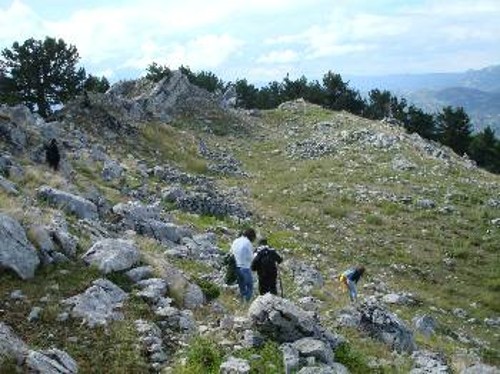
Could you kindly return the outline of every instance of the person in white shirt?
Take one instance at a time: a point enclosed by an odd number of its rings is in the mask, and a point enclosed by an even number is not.
[[[252,243],[256,238],[256,234],[254,229],[250,228],[245,230],[241,236],[233,241],[231,248],[231,253],[234,255],[236,264],[236,270],[241,298],[247,302],[251,300],[253,293],[253,281],[252,274],[250,269],[253,258],[253,247]]]

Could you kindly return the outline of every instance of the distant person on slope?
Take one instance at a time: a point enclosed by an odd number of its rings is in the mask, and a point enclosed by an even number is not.
[[[46,147],[45,145],[46,156],[46,160],[50,167],[54,169],[54,171],[57,171],[59,167],[60,159],[60,153],[58,147],[57,141],[54,137]]]
[[[340,277],[340,282],[345,285],[349,292],[351,302],[357,301],[357,283],[361,277],[365,272],[365,266],[356,266],[358,267],[351,268],[343,272]]]
[[[253,258],[253,248],[252,243],[256,238],[256,234],[254,229],[250,228],[243,232],[243,234],[232,243],[231,252],[234,256],[236,264],[236,270],[240,294],[243,301],[250,301],[253,293],[253,280],[250,268]]]
[[[259,293],[262,295],[269,292],[277,296],[277,280],[278,266],[276,266],[282,262],[282,259],[274,249],[268,246],[267,239],[264,238],[259,241],[256,253],[251,265],[251,270],[256,271],[258,275],[259,285]]]

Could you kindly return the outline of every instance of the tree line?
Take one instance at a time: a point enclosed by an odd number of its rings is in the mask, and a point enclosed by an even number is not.
[[[239,79],[234,82],[225,82],[210,71],[193,72],[189,67],[180,65],[179,69],[190,82],[211,92],[223,92],[233,84],[237,94],[237,107],[249,109],[272,109],[284,102],[300,98],[332,110],[344,110],[363,117],[376,120],[387,118],[394,118],[410,133],[416,133],[427,139],[437,141],[448,146],[460,155],[466,154],[480,166],[494,173],[500,173],[500,141],[489,126],[479,133],[473,134],[473,126],[469,117],[462,107],[445,106],[437,113],[428,113],[386,90],[372,89],[365,98],[337,73],[329,71],[324,75],[321,81],[315,80],[310,81],[304,76],[294,80],[287,75],[281,82],[273,81],[262,87],[257,87],[244,79]],[[22,43],[15,42],[12,46],[1,51],[0,60],[0,102],[12,105],[22,103],[45,118],[51,114],[55,106],[65,103],[85,91],[96,92],[105,92],[110,86],[106,78],[87,75],[84,68],[78,67],[79,55],[75,46],[66,44],[64,40],[47,37],[44,41],[31,38]],[[146,79],[156,82],[173,75],[168,66],[154,62],[146,68]]]

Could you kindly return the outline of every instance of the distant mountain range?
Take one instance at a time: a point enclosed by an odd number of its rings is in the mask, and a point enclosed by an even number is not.
[[[439,111],[443,106],[463,106],[470,117],[476,131],[479,131],[489,125],[495,130],[497,137],[500,137],[500,65],[497,65],[478,70],[471,70],[461,73],[438,73],[409,75],[365,76],[353,76],[347,77],[351,87],[358,89],[363,94],[374,88],[385,89],[400,97],[404,97],[410,102],[429,112]]]

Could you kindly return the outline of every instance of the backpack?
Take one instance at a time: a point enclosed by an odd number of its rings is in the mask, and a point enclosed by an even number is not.
[[[223,264],[226,266],[225,281],[226,285],[232,285],[236,283],[237,282],[236,261],[234,256],[231,252],[225,256]]]
[[[253,271],[265,270],[267,271],[276,268],[275,261],[272,251],[267,248],[263,248],[265,249],[260,250],[258,254],[252,263],[251,267]]]

